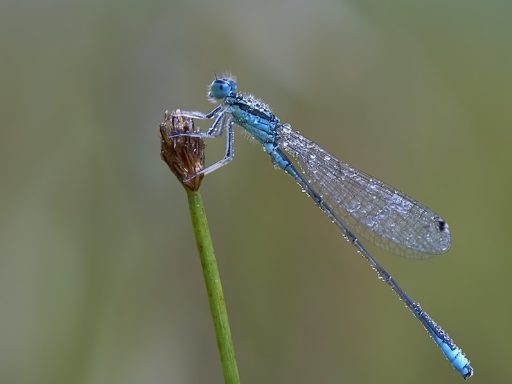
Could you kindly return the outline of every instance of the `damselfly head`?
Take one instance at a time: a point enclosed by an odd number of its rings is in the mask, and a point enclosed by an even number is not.
[[[221,78],[217,78],[212,82],[210,86],[208,95],[211,99],[216,100],[224,99],[228,96],[234,96],[236,93],[237,85],[234,79],[227,77],[223,77]]]

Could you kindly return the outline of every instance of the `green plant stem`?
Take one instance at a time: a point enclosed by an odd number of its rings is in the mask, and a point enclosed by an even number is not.
[[[227,384],[240,384],[239,376],[230,329],[227,312],[223,295],[221,282],[209,229],[205,211],[200,193],[186,188],[190,212],[197,245],[199,253],[208,295],[209,303],[215,329],[217,342],[224,374],[224,382]]]

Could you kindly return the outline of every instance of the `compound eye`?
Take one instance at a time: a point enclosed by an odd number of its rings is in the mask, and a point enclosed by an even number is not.
[[[210,96],[217,99],[221,99],[226,97],[230,92],[230,87],[228,83],[222,80],[215,80],[212,84],[210,90]]]
[[[230,79],[229,82],[230,91],[236,93],[237,89],[237,85],[235,81]]]

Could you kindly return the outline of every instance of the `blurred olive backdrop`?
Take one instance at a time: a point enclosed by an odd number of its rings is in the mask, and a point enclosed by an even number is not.
[[[230,71],[238,77],[239,87],[264,99],[283,120],[343,159],[401,189],[447,218],[454,236],[450,253],[427,261],[412,261],[374,250],[378,258],[469,355],[476,373],[472,383],[506,383],[511,356],[510,252],[512,112],[512,4],[506,1],[251,1],[6,1],[0,3],[0,173],[0,384],[221,383],[223,379],[184,191],[159,157],[158,125],[165,109],[183,108],[207,111],[206,88],[215,72]],[[275,170],[261,148],[237,130],[235,162],[205,179],[202,188],[218,258],[243,383],[452,383],[462,382],[420,325],[289,177]],[[224,140],[207,142],[209,163],[223,155]]]

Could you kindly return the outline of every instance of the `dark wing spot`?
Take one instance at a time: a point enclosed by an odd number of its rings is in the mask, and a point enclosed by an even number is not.
[[[447,228],[447,224],[444,220],[438,219],[438,224],[440,232],[444,232]]]

